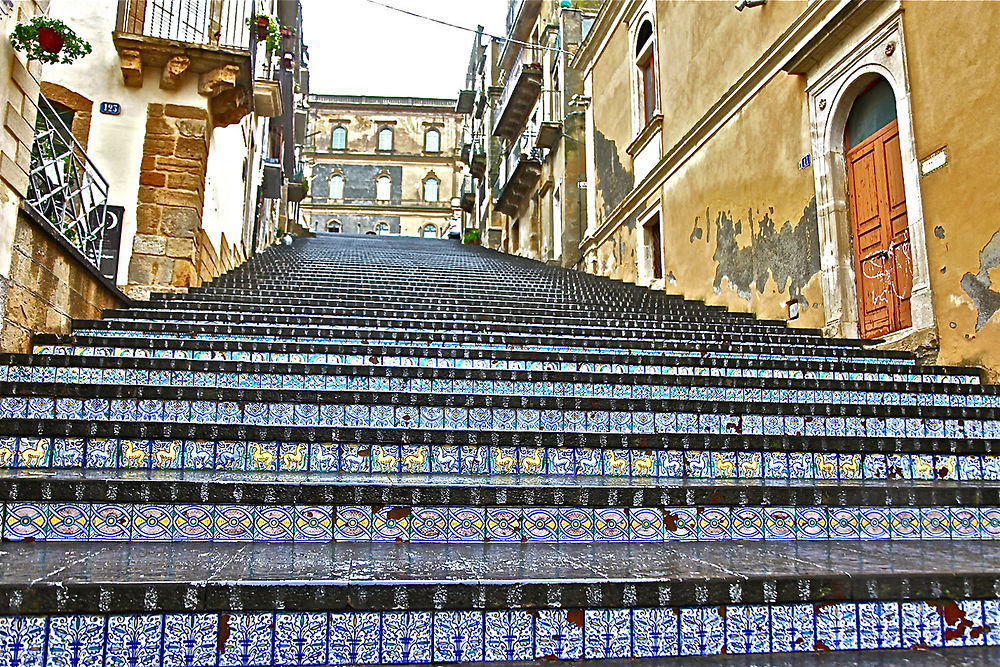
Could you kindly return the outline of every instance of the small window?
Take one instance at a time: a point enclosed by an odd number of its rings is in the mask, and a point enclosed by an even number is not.
[[[331,135],[331,150],[346,150],[347,130],[342,126],[338,126],[333,129]]]
[[[441,151],[440,142],[441,135],[439,130],[430,127],[425,134],[425,144],[424,148],[425,152],[431,152],[436,153]]]
[[[423,188],[423,200],[429,202],[437,202],[439,199],[439,180],[433,177],[429,177],[424,181]]]
[[[376,183],[376,200],[383,201],[388,201],[391,197],[391,193],[392,179],[387,175],[382,175],[377,178]]]
[[[423,229],[422,235],[426,238],[436,238],[438,233],[436,226],[432,224],[427,224]]]
[[[345,180],[343,174],[334,174],[330,177],[329,186],[329,198],[332,199],[342,200],[344,197],[344,192]]]
[[[655,114],[657,106],[656,101],[657,90],[656,82],[654,37],[652,23],[647,19],[640,26],[636,36],[635,59],[637,70],[638,88],[637,92],[640,122],[645,126],[650,122]]]
[[[383,127],[378,134],[378,151],[389,151],[393,150],[393,130],[388,127]]]
[[[387,234],[391,231],[387,222],[381,221],[375,225],[374,230],[376,234],[381,235]]]

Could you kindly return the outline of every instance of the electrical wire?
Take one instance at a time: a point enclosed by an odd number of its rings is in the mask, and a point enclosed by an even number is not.
[[[439,24],[448,27],[464,31],[483,35],[495,41],[505,41],[534,48],[547,50],[568,55],[575,55],[574,53],[558,47],[551,47],[522,41],[507,37],[502,37],[485,32],[478,29],[474,29],[463,26],[394,6],[375,0],[364,0],[365,2],[401,13],[407,15]]]

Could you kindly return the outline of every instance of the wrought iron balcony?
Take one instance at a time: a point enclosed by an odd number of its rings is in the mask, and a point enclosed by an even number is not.
[[[120,233],[120,229],[112,228],[118,221],[116,217],[107,215],[108,182],[98,170],[56,111],[44,96],[40,95],[31,157],[28,190],[23,206],[43,221],[65,241],[78,250],[97,272],[101,270],[105,240],[111,232]]]
[[[544,155],[541,149],[533,148],[534,137],[523,135],[505,160],[493,190],[499,193],[495,205],[495,209],[514,218],[540,179]]]
[[[248,50],[250,42],[250,28],[248,21],[254,13],[254,0],[227,0],[208,2],[204,0],[120,0],[117,30],[122,33],[138,35],[191,44]]]
[[[493,131],[493,136],[501,137],[512,141],[522,132],[542,90],[543,74],[541,65],[535,62],[523,63],[526,50],[522,49],[509,72],[498,102]]]

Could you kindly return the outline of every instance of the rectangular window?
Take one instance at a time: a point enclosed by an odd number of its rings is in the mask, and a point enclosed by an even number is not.
[[[644,125],[648,124],[652,119],[655,111],[655,93],[654,59],[652,55],[641,65],[643,90],[643,117]]]

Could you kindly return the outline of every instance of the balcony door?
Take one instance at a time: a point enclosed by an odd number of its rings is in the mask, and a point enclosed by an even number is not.
[[[204,0],[146,0],[145,5],[145,35],[194,43],[209,43],[209,23],[211,3]]]

